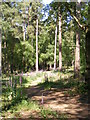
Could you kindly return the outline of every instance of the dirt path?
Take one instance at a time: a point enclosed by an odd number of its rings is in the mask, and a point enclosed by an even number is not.
[[[85,100],[81,101],[80,99],[80,96],[79,95],[75,96],[72,97],[66,94],[65,95],[65,91],[68,91],[65,89],[54,88],[50,90],[45,90],[44,88],[37,86],[39,82],[40,83],[41,83],[43,78],[45,77],[43,76],[41,77],[40,77],[35,81],[32,82],[30,86],[32,87],[28,88],[27,88],[26,92],[27,91],[28,98],[29,98],[35,101],[38,101],[40,105],[42,105],[46,108],[50,108],[54,111],[57,111],[58,115],[59,114],[65,113],[69,118],[87,118],[89,114],[88,111],[87,97],[84,98],[86,99],[82,98],[83,99]],[[53,76],[54,74],[50,72],[48,72],[48,77]],[[29,115],[29,112],[26,113]],[[43,100],[43,105],[42,103]]]
[[[38,102],[40,106],[44,106],[46,108],[50,108],[53,110],[51,111],[56,111],[59,115],[64,114],[70,119],[75,118],[77,120],[80,118],[88,118],[88,117],[90,114],[88,111],[89,111],[89,108],[87,102],[87,97],[85,97],[81,98],[79,95],[75,96],[71,96],[68,94],[65,93],[69,90],[68,89],[52,88],[49,90],[44,89],[44,87],[41,87],[37,85],[42,82],[44,82],[41,80],[43,80],[45,76],[44,77],[45,72],[43,75],[43,72],[40,78],[38,75],[37,79],[31,82],[29,87],[24,89],[26,90],[25,91],[28,97],[28,99],[35,101],[39,101]],[[39,117],[40,115],[39,116],[39,111],[33,110],[34,111],[30,110],[25,111],[23,110],[19,113],[17,113],[17,117],[19,114],[23,119],[26,118],[31,117],[29,116],[35,117]],[[48,78],[53,77],[53,81],[55,81],[56,78],[58,80],[60,77],[57,73],[53,73],[49,71],[46,73],[48,76]],[[36,73],[31,73],[33,74],[29,73],[33,76],[36,76]],[[55,79],[54,78],[55,76]],[[71,90],[72,92],[72,89]]]
[[[80,100],[80,96],[78,96],[80,95],[71,97],[69,96],[64,94],[65,90],[61,91],[63,90],[57,89],[45,90],[42,88],[36,87],[38,86],[34,86],[32,87],[28,89],[27,88],[28,97],[33,100],[38,101],[41,106],[41,104],[43,98],[43,106],[46,108],[50,108],[54,111],[58,111],[56,112],[60,114],[63,113],[67,114],[69,118],[87,118],[89,113],[88,112],[88,105],[86,100],[85,102],[86,98],[82,103]],[[43,92],[43,97],[42,95]]]
[[[53,73],[51,73],[51,71],[46,72],[48,73],[43,72],[45,73],[43,74],[42,70],[41,72],[38,72],[41,73],[42,72],[43,75],[42,76],[37,78],[36,80],[32,81],[33,82],[29,85],[31,86],[35,86],[39,84],[40,83],[42,83],[44,78],[45,78],[45,74],[47,74],[48,78],[50,78],[51,76],[54,77],[58,76]],[[35,74],[31,73],[31,75],[36,75],[37,73],[33,73]]]

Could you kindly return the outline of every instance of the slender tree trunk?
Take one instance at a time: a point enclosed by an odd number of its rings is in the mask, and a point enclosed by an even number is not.
[[[25,16],[24,14],[24,18],[23,29],[23,41],[25,41]],[[25,0],[23,1],[24,3],[24,12],[25,10],[26,5]]]
[[[61,14],[59,12],[59,66],[60,72],[62,69],[62,42],[61,29]]]
[[[78,78],[80,74],[80,28],[78,27],[76,31],[76,43],[75,56],[75,78]],[[76,4],[76,9],[75,13],[76,11],[79,12],[75,14],[77,15],[75,16],[80,17],[80,12],[79,7],[80,9],[80,3],[78,1]]]
[[[56,24],[55,36],[55,45],[54,58],[54,71],[56,68],[56,51],[57,39],[57,26]]]
[[[80,38],[78,30],[76,33],[76,44],[75,57],[75,77],[79,77],[80,71]]]
[[[25,22],[24,20],[23,29],[23,41],[25,41]],[[25,71],[25,57],[23,55],[23,61],[22,59],[23,63],[23,68],[24,66],[23,70]]]
[[[38,19],[37,17],[36,24],[36,72],[38,72]]]

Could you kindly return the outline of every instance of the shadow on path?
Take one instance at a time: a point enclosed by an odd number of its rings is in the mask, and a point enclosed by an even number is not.
[[[44,87],[42,86],[40,86],[36,85],[38,86],[33,86],[29,88],[26,89],[27,94],[28,98],[32,99],[30,100],[38,101],[40,105],[42,105],[41,103],[43,98],[43,106],[46,108],[50,108],[54,111],[58,111],[56,112],[60,114],[64,113],[68,115],[68,117],[73,118],[88,118],[89,112],[88,114],[88,110],[87,97],[81,98],[80,99],[80,95],[78,95],[70,96],[69,94],[65,94],[68,89],[73,90],[70,88],[63,88],[65,89],[61,88],[63,89],[58,88],[54,88],[54,87],[49,90],[44,89]],[[85,99],[82,101],[80,100]]]

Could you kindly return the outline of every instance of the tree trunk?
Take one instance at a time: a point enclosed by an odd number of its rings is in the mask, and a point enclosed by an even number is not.
[[[37,17],[36,24],[36,72],[38,72],[38,19]]]
[[[25,20],[24,23],[22,27],[23,27],[23,41],[25,41]],[[25,71],[25,58],[24,55],[22,61],[23,65],[23,69],[22,67],[23,71]]]
[[[61,31],[61,14],[59,12],[59,66],[60,72],[62,69],[62,44]]]
[[[79,28],[75,28],[77,29],[76,32],[76,43],[75,56],[75,78],[79,78],[80,72],[80,33],[79,35],[80,31],[80,28],[78,27]],[[81,17],[80,12],[79,8],[80,10],[80,3],[78,1],[76,4],[76,9],[75,13],[78,18],[80,18]],[[77,11],[77,12],[76,13],[76,11]]]
[[[76,78],[79,77],[80,71],[80,38],[78,30],[76,33],[76,44],[75,57],[75,76]]]
[[[57,26],[56,24],[55,36],[55,45],[54,58],[54,71],[56,68],[56,51],[57,39]]]

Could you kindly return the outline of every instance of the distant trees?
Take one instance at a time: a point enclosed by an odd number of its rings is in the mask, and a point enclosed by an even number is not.
[[[34,70],[35,68],[35,57],[36,59],[34,52],[36,48],[36,43],[33,41],[35,41],[37,37],[35,37],[36,25],[36,18],[37,14],[40,15],[40,10],[42,6],[42,4],[41,3],[37,3],[33,2],[31,7],[31,3],[23,2],[18,3],[20,2],[14,3],[15,2],[9,3],[3,2],[2,5],[3,16],[2,23],[3,24],[2,31],[3,31],[2,35],[3,57],[3,62],[2,60],[3,66],[3,72],[10,71],[8,72],[14,73],[12,72],[18,70],[18,72],[23,71],[21,70],[27,71],[31,69],[31,66]],[[39,5],[39,12],[37,12],[38,7]],[[8,12],[7,10],[8,7]],[[7,33],[6,35],[4,34]],[[7,69],[9,70],[4,70]],[[6,44],[6,48],[5,46]],[[10,66],[10,70],[9,68]]]
[[[62,68],[62,33],[61,35],[62,31],[62,25],[61,27],[62,23],[62,20],[61,22],[62,17],[62,13],[63,9],[62,11],[63,5],[64,4],[59,2],[57,3],[53,2],[50,4],[51,10],[50,11],[50,15],[54,17],[53,18],[51,17],[54,21],[54,25],[55,24],[55,20],[56,20],[58,24],[57,23],[57,28],[56,28],[58,32],[57,33],[55,32],[55,47],[54,60],[54,69],[56,69],[56,53],[57,55],[56,50],[56,42],[57,34],[58,33],[59,38],[58,39],[59,49],[58,47],[59,55],[58,54],[59,58],[58,60],[59,62],[59,69],[61,72]]]
[[[86,21],[87,21],[87,12],[88,6],[86,3],[82,3],[82,6],[76,11],[76,15],[73,13],[75,12],[74,7],[75,3],[67,3],[53,2],[49,5],[48,5],[44,8],[43,4],[40,2],[31,2],[33,3],[25,2],[26,3],[21,2],[17,2],[7,3],[3,2],[2,5],[2,14],[3,12],[2,19],[2,70],[5,74],[8,70],[8,75],[9,73],[13,73],[16,71],[21,72],[23,69],[25,73],[26,72],[32,70],[48,69],[48,70],[54,68],[54,71],[58,66],[60,71],[65,66],[71,66],[73,61],[75,60],[75,70],[77,74],[83,66],[84,70],[86,65],[82,64],[85,62],[84,57],[85,59],[85,55],[83,54],[85,50],[85,42],[84,37],[86,34],[86,45],[87,55],[86,61],[88,66],[87,67],[87,73],[89,72],[88,67],[89,66],[88,59],[89,54],[88,51],[89,51],[88,44],[89,46],[88,39],[88,32],[89,28]],[[83,29],[83,34],[79,35],[79,30]],[[80,17],[77,16],[79,11]],[[22,28],[25,23],[24,29],[22,29]],[[47,12],[45,18],[45,11]],[[80,61],[81,63],[81,68],[80,65]],[[76,33],[76,37],[75,39],[75,35]],[[75,48],[76,45],[76,50]]]

